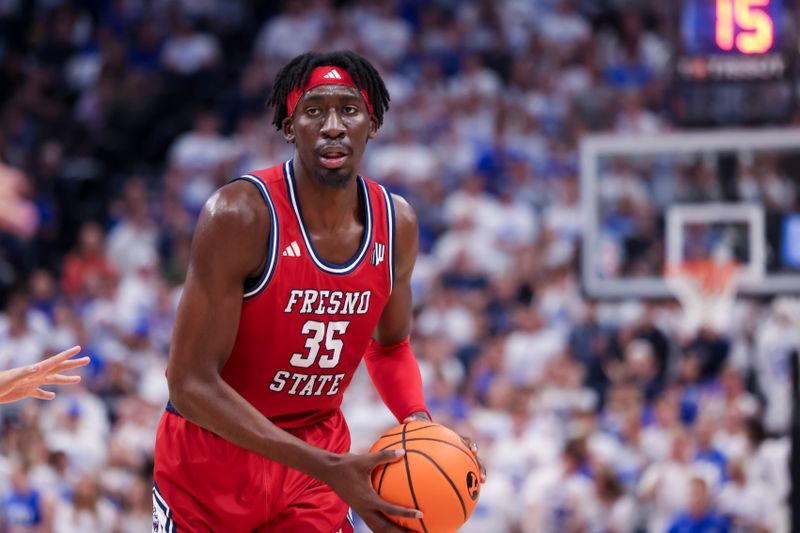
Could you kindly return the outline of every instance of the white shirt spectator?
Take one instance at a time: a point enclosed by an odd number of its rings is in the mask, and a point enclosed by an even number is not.
[[[760,325],[756,332],[754,355],[754,365],[757,379],[761,390],[765,394],[767,401],[765,417],[765,424],[771,431],[781,431],[787,428],[790,416],[791,396],[791,385],[789,373],[791,355],[800,345],[800,333],[795,325],[788,320],[777,315],[773,312],[768,317],[765,322]]]
[[[590,34],[590,25],[565,2],[561,2],[555,11],[548,13],[541,17],[539,27],[539,32],[542,38],[547,44],[563,49],[569,49],[580,44],[588,39]]]
[[[472,342],[475,336],[475,319],[472,312],[466,307],[460,304],[455,304],[439,308],[428,308],[421,314],[417,323],[420,333],[433,336],[443,336],[459,346],[466,345]]]
[[[155,226],[148,223],[144,224],[123,220],[110,231],[107,243],[107,255],[123,276],[130,275],[142,266],[155,264],[158,255],[156,250],[158,234]]]
[[[175,35],[167,40],[162,51],[162,62],[169,69],[183,75],[189,75],[211,66],[220,58],[221,52],[219,44],[215,36],[206,33],[193,32],[182,35]]]
[[[470,518],[459,530],[460,533],[483,533],[491,531],[511,531],[513,525],[518,521],[520,513],[520,507],[517,494],[512,484],[503,473],[494,472],[481,487],[480,497]]]
[[[532,471],[522,490],[522,496],[525,508],[522,529],[523,533],[561,533],[569,524],[582,530],[595,521],[599,510],[594,487],[591,479],[579,474],[567,474],[562,465],[557,465]]]
[[[451,223],[462,220],[468,220],[475,226],[491,230],[495,226],[503,222],[499,221],[500,209],[497,200],[485,192],[472,189],[459,189],[448,195],[443,206],[445,218]]]
[[[565,340],[563,332],[555,329],[543,328],[536,331],[526,331],[518,330],[511,333],[506,342],[504,352],[504,366],[507,374],[516,385],[531,385],[539,382],[544,375],[545,369],[549,361],[562,354],[565,347]]]
[[[639,494],[653,491],[653,501],[647,516],[647,533],[663,533],[669,526],[676,515],[682,513],[688,508],[691,479],[694,473],[691,465],[668,460],[654,463],[644,472],[639,484]]]
[[[722,488],[718,497],[718,507],[721,514],[732,517],[734,526],[743,530],[748,531],[757,527],[767,527],[768,522],[767,514],[772,508],[767,499],[764,488],[752,483],[741,484],[733,482],[728,482]]]
[[[769,505],[776,510],[777,515],[785,504],[790,488],[790,480],[788,467],[791,442],[788,436],[776,439],[769,439],[763,442],[752,455],[747,467],[747,477],[749,482],[757,485],[768,498]]]
[[[361,18],[355,26],[363,44],[377,56],[384,61],[391,63],[401,58],[406,52],[411,41],[412,33],[411,27],[404,19],[393,16],[393,2],[386,2],[383,6],[379,7],[380,13],[371,13]]]
[[[215,133],[209,134],[194,131],[190,131],[178,137],[170,149],[170,162],[186,170],[208,172],[210,168],[224,161],[234,154],[231,142],[223,136]]]
[[[389,176],[395,176],[405,183],[411,185],[426,181],[436,177],[438,165],[434,152],[431,148],[415,141],[407,136],[404,137],[395,142],[374,147],[368,161],[369,174],[378,179]]]
[[[599,531],[618,533],[635,533],[639,519],[636,499],[629,495],[623,495],[613,502],[610,508],[606,509],[601,507],[600,515],[598,518],[600,525]]]
[[[90,531],[100,532],[113,531],[117,521],[117,512],[112,504],[104,499],[97,502],[96,508],[94,513],[87,510],[78,509],[70,502],[59,502],[56,507],[54,521],[54,533],[84,533]]]
[[[298,55],[314,49],[316,44],[323,35],[325,27],[323,19],[306,10],[301,2],[293,2],[290,10],[267,21],[262,28],[257,38],[255,46],[255,54],[260,57],[273,59],[278,62],[285,62]]]
[[[18,335],[10,336],[7,331],[0,331],[0,369],[7,369],[34,363],[40,360],[44,354],[46,346],[42,339],[34,332],[29,327],[26,331]]]
[[[449,268],[455,265],[458,261],[465,260],[477,271],[492,276],[500,275],[507,271],[512,265],[512,257],[494,242],[492,234],[487,230],[474,229],[469,227],[452,229],[446,232],[436,242],[433,249],[433,255],[443,268]]]

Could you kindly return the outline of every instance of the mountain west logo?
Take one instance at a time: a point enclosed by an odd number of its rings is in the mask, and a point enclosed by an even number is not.
[[[371,264],[377,266],[381,264],[384,260],[385,256],[385,246],[380,243],[375,243],[373,251],[371,258]]]
[[[330,79],[342,79],[342,77],[338,72],[336,69],[331,69],[327,74],[323,75],[323,78]]]

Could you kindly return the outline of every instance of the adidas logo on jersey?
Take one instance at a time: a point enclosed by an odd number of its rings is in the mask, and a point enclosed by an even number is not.
[[[385,256],[385,246],[380,243],[375,243],[373,251],[371,258],[371,264],[376,266],[381,264],[384,260]]]
[[[342,77],[338,72],[336,69],[331,69],[328,73],[323,76],[323,78],[330,79],[342,79]]]
[[[301,254],[299,246],[297,242],[293,241],[292,243],[285,248],[282,254],[283,256],[294,257],[299,257]]]

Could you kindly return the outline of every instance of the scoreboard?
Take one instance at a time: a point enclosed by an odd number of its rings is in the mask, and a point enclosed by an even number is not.
[[[781,33],[782,5],[781,0],[688,0],[684,3],[681,25],[682,41],[687,52],[693,54],[761,55],[770,53],[780,48]]]
[[[794,105],[794,59],[797,54],[797,39],[793,32],[795,9],[783,0],[682,0],[680,4],[678,49],[675,57],[673,109],[679,122],[690,125],[728,125],[778,123],[790,120]]]

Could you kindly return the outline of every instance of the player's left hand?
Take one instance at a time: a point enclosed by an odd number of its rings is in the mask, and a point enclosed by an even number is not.
[[[63,375],[61,372],[85,366],[90,363],[90,357],[70,358],[80,353],[80,346],[75,346],[67,350],[40,362],[0,372],[0,403],[7,403],[30,397],[45,400],[51,400],[56,397],[54,392],[44,390],[40,386],[47,385],[75,384],[81,381],[80,376]]]
[[[486,469],[484,464],[478,454],[478,445],[474,440],[467,436],[459,435],[463,443],[471,451],[478,463],[480,470],[480,482],[483,483],[486,481]],[[402,423],[408,423],[414,421],[425,421],[430,422],[432,421],[426,413],[421,411],[418,411],[406,418]]]

